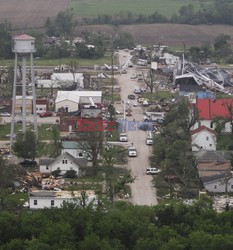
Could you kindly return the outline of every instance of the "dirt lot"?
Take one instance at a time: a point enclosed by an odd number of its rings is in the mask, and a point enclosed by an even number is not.
[[[15,26],[20,27],[42,27],[47,17],[52,17],[56,16],[58,12],[63,11],[67,7],[70,0],[0,0],[0,22],[1,22],[7,19],[10,22]]]
[[[188,45],[201,45],[205,43],[213,43],[214,39],[221,33],[230,35],[233,42],[233,27],[225,25],[199,25],[195,26],[191,25],[173,24],[139,24],[137,25],[125,25],[120,27],[120,31],[123,31],[131,33],[134,35],[135,41],[138,44],[157,44],[159,43],[169,45],[178,46],[183,45],[183,41]],[[110,34],[109,33],[113,32],[113,28],[110,26],[82,26],[77,28],[78,33],[84,30],[99,31]]]

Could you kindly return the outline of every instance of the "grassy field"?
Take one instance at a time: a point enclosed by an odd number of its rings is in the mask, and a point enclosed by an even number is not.
[[[74,9],[74,13],[78,16],[94,16],[100,14],[106,14],[110,15],[124,11],[124,12],[128,11],[132,13],[149,15],[157,11],[162,14],[169,17],[178,12],[181,7],[182,6],[190,4],[193,4],[197,10],[201,8],[202,5],[210,4],[213,0],[200,1],[188,0],[143,0],[145,1],[137,0],[80,0],[71,0],[69,7]]]
[[[169,91],[158,91],[157,93],[153,93],[152,96],[152,100],[155,101],[155,100],[157,101],[162,99],[166,100],[167,99],[171,99],[176,97],[177,95],[177,93],[172,93]],[[144,98],[149,98],[147,99],[151,100],[151,93],[146,93],[141,96]]]
[[[63,64],[68,65],[73,61],[75,60],[77,62],[78,66],[90,66],[99,65],[110,64],[110,56],[107,55],[103,57],[98,59],[77,59],[69,58],[51,59],[40,59],[34,60],[35,67],[36,66],[57,66]],[[2,60],[1,58],[0,62],[0,66],[12,66],[14,63],[13,59]],[[29,62],[27,62],[27,63],[29,67]]]
[[[44,124],[40,124],[42,125],[38,127],[39,131],[39,139],[42,140],[48,140],[52,139],[52,127],[58,125]],[[3,124],[5,125],[0,125],[0,140],[10,140],[10,124]],[[15,133],[19,132],[22,128],[22,124],[16,123],[15,126]],[[30,129],[33,127],[29,126],[29,130]]]

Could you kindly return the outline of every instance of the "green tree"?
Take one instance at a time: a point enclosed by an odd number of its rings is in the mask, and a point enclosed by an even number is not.
[[[121,151],[117,152],[115,152],[112,148],[108,148],[103,150],[102,155],[102,165],[104,169],[105,173],[106,181],[106,187],[108,194],[110,202],[113,203],[115,196],[116,195],[121,192],[125,189],[126,184],[133,183],[135,179],[136,178],[132,177],[130,172],[126,174],[125,174],[120,178],[116,179],[115,175],[114,174],[114,166],[116,154],[121,153]]]
[[[52,157],[54,157],[55,158],[59,156],[61,152],[61,143],[59,131],[57,127],[55,126],[53,126],[52,129],[52,140],[53,148]]]
[[[35,136],[34,132],[30,131],[27,131],[24,135],[23,133],[18,135],[14,144],[13,145],[13,149],[16,155],[21,158],[26,159],[30,159],[34,161],[36,156],[37,156],[38,146],[38,141]]]

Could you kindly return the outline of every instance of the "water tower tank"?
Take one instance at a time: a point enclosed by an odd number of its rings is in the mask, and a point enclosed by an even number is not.
[[[16,36],[13,38],[14,42],[13,48],[12,50],[13,52],[25,54],[26,53],[32,53],[36,51],[35,46],[35,38],[25,34],[17,36]]]

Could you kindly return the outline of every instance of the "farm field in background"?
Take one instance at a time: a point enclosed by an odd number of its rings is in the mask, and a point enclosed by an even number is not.
[[[111,15],[117,13],[124,11],[128,11],[132,13],[139,14],[143,14],[148,15],[153,13],[156,11],[170,18],[174,13],[178,13],[180,7],[186,5],[193,4],[197,10],[203,5],[207,5],[213,2],[213,0],[200,1],[198,0],[139,0],[71,0],[69,6],[74,9],[75,14],[78,16],[94,16],[100,14],[104,15],[105,14]]]
[[[55,17],[60,11],[64,11],[67,7],[70,1],[71,0],[0,0],[0,23],[7,20],[13,24],[13,26],[20,27],[42,27],[44,24],[47,17]]]

